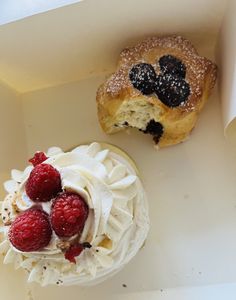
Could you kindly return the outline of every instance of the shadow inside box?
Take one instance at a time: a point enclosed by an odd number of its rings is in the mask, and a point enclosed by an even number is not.
[[[188,286],[212,284],[234,281],[236,272],[232,262],[235,256],[236,244],[234,237],[236,229],[236,207],[234,181],[236,177],[236,172],[234,162],[235,155],[233,151],[224,139],[217,91],[215,91],[200,116],[198,123],[189,140],[179,145],[155,151],[149,142],[145,144],[147,137],[133,131],[129,137],[123,133],[107,138],[108,141],[123,147],[135,160],[141,172],[148,196],[150,209],[151,229],[145,246],[131,262],[119,273],[105,282],[91,288],[77,287],[60,288],[54,287],[42,288],[35,286],[35,300],[40,299],[38,295],[51,295],[63,300],[68,291],[76,292],[78,296],[90,298],[95,296],[99,299],[108,298],[115,294],[170,288],[180,286]]]
[[[156,161],[157,168],[161,170],[158,177],[152,176],[145,186],[150,193],[149,201],[151,218],[151,229],[149,240],[156,251],[157,257],[161,254],[155,265],[154,253],[152,249],[153,255],[148,255],[149,267],[156,269],[155,274],[150,275],[149,282],[153,288],[158,284],[163,287],[185,285],[208,284],[230,281],[234,281],[235,271],[231,263],[234,258],[235,249],[236,245],[233,238],[236,229],[235,214],[235,200],[236,192],[234,185],[236,172],[234,163],[235,155],[223,137],[223,131],[218,100],[215,93],[211,98],[200,118],[195,130],[187,142],[161,153]],[[146,176],[148,176],[148,171],[155,162],[150,159]],[[157,197],[150,198],[153,194]]]

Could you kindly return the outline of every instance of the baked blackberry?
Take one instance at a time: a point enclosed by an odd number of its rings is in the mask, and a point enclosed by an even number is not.
[[[133,66],[129,74],[130,79],[134,87],[144,94],[144,95],[148,95],[154,92],[156,78],[156,74],[154,68],[149,64],[145,63],[141,63]]]
[[[176,107],[180,105],[185,103],[187,101],[190,94],[190,87],[188,83],[183,79],[177,76],[169,74],[165,74],[163,75],[159,75],[156,82],[155,91],[158,97],[166,106],[171,107]]]
[[[161,71],[164,74],[170,74],[175,75],[180,77],[185,78],[186,74],[186,67],[181,60],[171,55],[164,55],[159,59],[159,63]]]

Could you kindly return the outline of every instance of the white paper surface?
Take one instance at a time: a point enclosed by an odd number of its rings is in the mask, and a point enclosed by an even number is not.
[[[221,285],[216,285],[200,287],[178,288],[172,289],[153,291],[142,293],[133,293],[116,296],[114,300],[142,300],[146,299],[151,300],[227,300],[235,300],[236,290],[236,284],[223,284]]]
[[[21,19],[30,16],[63,6],[82,1],[83,0],[55,0],[51,1],[45,0],[1,0],[0,3],[0,25],[1,25]]]
[[[219,79],[220,84],[221,98],[222,108],[224,127],[224,131],[226,136],[230,141],[236,145],[236,33],[235,35],[236,21],[235,15],[236,7],[236,1],[232,0],[233,1],[229,1],[229,6],[223,22],[220,34],[219,49],[218,48],[219,54],[220,80]]]

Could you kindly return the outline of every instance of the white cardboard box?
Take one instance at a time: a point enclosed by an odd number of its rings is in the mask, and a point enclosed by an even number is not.
[[[13,300],[32,299],[36,300],[63,299],[128,299],[224,299],[236,299],[236,190],[235,186],[236,174],[235,151],[224,138],[218,89],[216,88],[200,117],[197,126],[188,142],[156,152],[153,148],[151,138],[133,131],[130,137],[123,133],[109,137],[102,132],[97,122],[95,99],[96,89],[108,73],[114,70],[119,53],[124,47],[146,36],[157,34],[179,33],[190,39],[195,45],[201,54],[214,60],[216,47],[222,51],[226,45],[217,45],[227,1],[217,0],[109,0],[86,0],[81,2],[0,26],[0,140],[0,182],[10,177],[10,168],[24,168],[27,160],[37,150],[44,150],[54,145],[67,149],[78,144],[94,140],[105,141],[118,145],[128,152],[136,161],[142,173],[148,195],[150,208],[151,228],[146,245],[132,262],[113,278],[95,287],[85,288],[78,287],[62,288],[54,287],[42,288],[37,285],[27,284],[22,271],[13,271],[13,267],[0,265],[0,299]],[[224,68],[224,56],[219,64]],[[227,34],[227,25],[222,34]],[[1,190],[2,198],[5,193]]]

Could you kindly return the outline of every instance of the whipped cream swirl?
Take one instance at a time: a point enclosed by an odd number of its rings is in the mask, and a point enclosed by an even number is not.
[[[83,196],[89,207],[89,214],[80,238],[80,243],[88,242],[93,246],[83,251],[76,259],[76,265],[65,259],[60,247],[61,240],[54,233],[48,246],[38,252],[22,252],[14,248],[8,240],[8,231],[11,223],[20,212],[28,209],[35,204],[25,194],[25,184],[33,167],[29,166],[22,172],[12,169],[12,180],[7,181],[4,185],[8,194],[0,206],[2,221],[0,225],[0,253],[5,254],[4,263],[14,263],[16,268],[23,267],[28,273],[28,282],[35,281],[44,286],[49,284],[70,285],[76,284],[85,285],[94,284],[104,280],[115,273],[131,259],[138,251],[145,241],[149,227],[148,209],[144,190],[135,170],[130,162],[122,155],[102,147],[99,143],[80,146],[70,152],[64,153],[60,148],[54,147],[49,149],[47,153],[48,158],[44,163],[50,164],[60,172],[63,189],[75,192]],[[52,201],[41,204],[44,210],[50,214]]]

